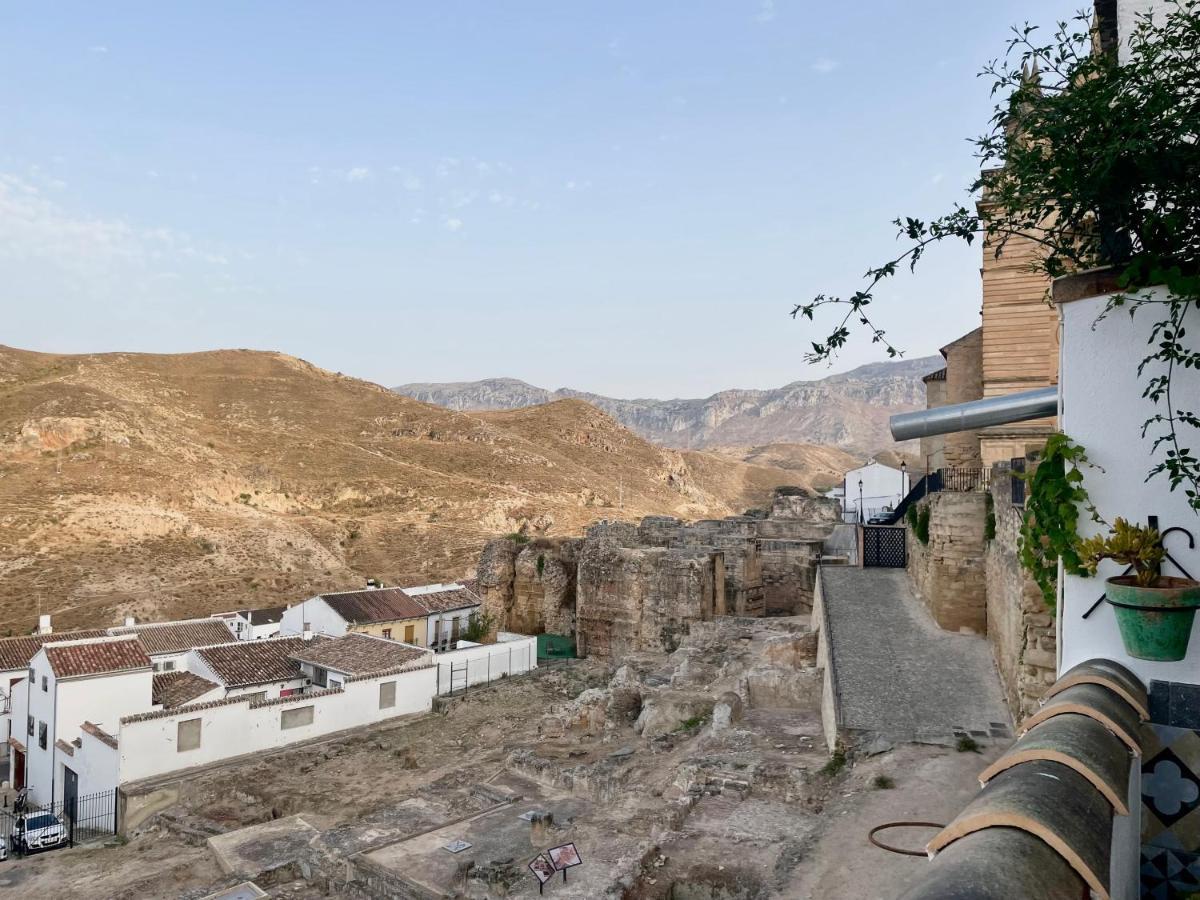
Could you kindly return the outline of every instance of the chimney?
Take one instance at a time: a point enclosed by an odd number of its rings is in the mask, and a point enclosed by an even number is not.
[[[38,620],[37,634],[43,635],[52,633],[51,616],[48,614],[40,614]]]
[[[378,584],[374,578],[368,578],[366,584],[367,590],[373,590],[377,588]]]
[[[134,616],[124,616],[124,627],[131,627],[136,624],[136,620]]]
[[[302,626],[302,639],[305,641],[312,641],[313,634],[310,623],[304,622]]]

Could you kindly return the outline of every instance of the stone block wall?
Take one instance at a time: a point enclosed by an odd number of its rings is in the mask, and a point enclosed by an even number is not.
[[[987,494],[944,492],[933,494],[920,502],[930,507],[929,543],[923,546],[916,538],[911,529],[907,530],[909,569],[917,592],[938,625],[945,630],[982,634],[986,631],[985,540]]]
[[[811,613],[817,568],[823,555],[824,545],[820,540],[801,541],[770,539],[759,539],[758,545],[761,562],[765,615],[794,615]]]
[[[1034,712],[1047,687],[1055,680],[1057,643],[1054,617],[1046,607],[1039,588],[1021,566],[1018,555],[1022,510],[1012,506],[1007,469],[999,467],[993,470],[992,488],[995,537],[988,544],[986,556],[987,613],[988,633],[1004,692],[1015,722],[1019,723]]]
[[[577,649],[580,655],[619,658],[636,651],[674,651],[690,622],[712,618],[716,594],[713,553],[700,551],[620,547],[614,541],[585,541],[579,556],[576,615],[577,619]]]

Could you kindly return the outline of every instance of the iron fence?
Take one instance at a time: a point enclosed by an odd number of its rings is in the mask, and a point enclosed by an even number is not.
[[[941,482],[940,490],[951,492],[985,492],[990,490],[991,476],[991,467],[949,467],[938,470]]]
[[[1026,458],[1013,458],[1010,462],[1010,466],[1011,502],[1013,506],[1023,507],[1026,499],[1026,482],[1022,476],[1026,473]]]
[[[71,794],[69,783],[64,799],[48,804],[37,805],[24,803],[21,794],[11,808],[0,809],[0,836],[7,844],[10,853],[18,856],[105,839],[117,833],[118,813],[118,791],[114,789],[82,795]]]
[[[483,685],[499,679],[527,673],[538,666],[535,641],[525,641],[516,646],[495,645],[495,649],[483,654],[466,656],[457,660],[437,660],[437,694],[456,694],[478,685]]]

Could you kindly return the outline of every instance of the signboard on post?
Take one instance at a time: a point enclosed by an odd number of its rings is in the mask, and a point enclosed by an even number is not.
[[[545,883],[551,879],[556,871],[553,863],[544,854],[538,854],[528,865],[528,866],[539,882],[539,893],[542,893],[542,889]]]
[[[582,860],[574,843],[570,842],[550,849],[548,853],[555,870],[562,871],[564,883],[566,882],[566,869],[582,864]]]

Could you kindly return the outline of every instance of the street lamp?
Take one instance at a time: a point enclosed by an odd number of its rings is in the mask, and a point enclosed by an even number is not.
[[[902,460],[900,467],[902,476],[901,481],[901,494],[900,492],[901,501],[907,495],[907,465],[905,460]]]
[[[863,510],[863,482],[860,476],[858,480],[859,497],[858,512],[859,523],[862,524],[865,520]]]

